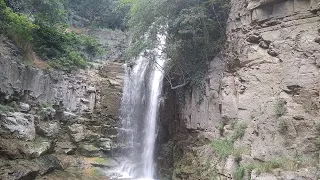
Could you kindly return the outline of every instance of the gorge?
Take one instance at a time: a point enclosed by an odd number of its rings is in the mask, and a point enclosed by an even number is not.
[[[0,2],[0,24],[0,180],[31,180],[35,179],[58,180],[145,179],[168,180],[245,180],[318,180],[320,176],[320,8],[320,0],[238,0],[222,1],[218,0],[188,1],[137,0],[120,2],[131,6],[127,9],[129,32],[124,26],[111,23],[119,19],[120,15],[107,9],[112,5],[101,6],[104,1],[67,1],[72,5],[58,4],[53,8],[64,7],[67,28],[59,35],[60,24],[50,25],[46,16],[38,21],[36,12],[51,9],[31,7],[24,5],[34,1],[9,1]],[[33,40],[29,41],[32,52],[26,55],[23,46],[8,30],[19,34],[19,21],[8,18],[2,9],[10,8],[18,14],[26,14],[26,19],[38,26],[32,34]],[[56,1],[40,1],[42,7],[52,7]],[[83,57],[87,62],[84,68],[72,68],[81,64]],[[82,33],[97,40],[80,39]],[[166,34],[160,27],[167,25]],[[101,49],[108,54],[98,53]],[[42,24],[44,18],[48,24]],[[75,47],[68,44],[80,44]]]

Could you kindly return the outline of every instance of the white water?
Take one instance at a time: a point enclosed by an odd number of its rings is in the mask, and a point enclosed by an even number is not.
[[[121,177],[117,179],[133,178],[140,180],[152,180],[155,176],[155,167],[154,156],[157,126],[157,118],[159,106],[159,100],[162,90],[162,84],[164,76],[163,68],[166,66],[166,60],[163,53],[166,37],[163,35],[158,35],[158,47],[151,51],[147,51],[155,55],[154,61],[146,58],[141,54],[132,68],[125,66],[126,73],[121,108],[121,117],[123,137],[125,140],[125,144],[131,148],[130,151],[123,154],[125,157],[120,167],[115,172],[121,174]]]
[[[153,69],[151,74],[149,84],[149,100],[147,110],[147,114],[145,122],[144,150],[143,153],[143,173],[144,177],[152,179],[154,176],[154,154],[156,135],[156,131],[157,117],[159,106],[159,98],[161,94],[162,90],[162,82],[164,77],[164,73],[162,69],[166,62],[162,55],[162,53],[165,43],[165,36],[159,36],[159,40],[160,42],[159,47],[155,50],[156,54],[155,65]]]

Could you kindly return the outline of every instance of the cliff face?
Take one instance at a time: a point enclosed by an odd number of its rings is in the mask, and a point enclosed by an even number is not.
[[[118,123],[118,110],[120,105],[124,71],[121,62],[110,61],[115,59],[120,60],[121,49],[113,48],[111,54],[93,68],[78,71],[74,73],[69,73],[53,70],[44,70],[26,64],[16,47],[6,37],[1,37],[0,44],[0,158],[0,179],[33,179],[37,178],[56,179],[97,179],[105,176],[101,168],[109,168],[118,165],[114,158],[121,147],[116,143],[116,127]],[[113,38],[106,34],[100,39],[107,41],[103,44],[111,43],[108,39]],[[50,174],[53,170],[65,170],[65,172]]]
[[[319,117],[320,109],[319,95],[320,91],[320,0],[231,0],[231,10],[227,30],[227,39],[226,48],[211,63],[205,80],[206,90],[203,98],[197,90],[193,90],[185,94],[185,103],[177,109],[179,116],[171,119],[176,123],[170,134],[172,138],[161,147],[166,147],[171,143],[172,153],[166,153],[168,161],[160,163],[174,165],[173,179],[210,179],[214,177],[221,179],[244,177],[251,179],[316,179],[320,177],[319,166],[319,141],[320,133],[319,129],[320,121]],[[233,146],[225,146],[223,142],[232,142]],[[221,148],[225,153],[226,157],[221,158]]]

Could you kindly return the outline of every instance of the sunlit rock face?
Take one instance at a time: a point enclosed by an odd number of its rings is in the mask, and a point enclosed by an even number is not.
[[[204,96],[197,89],[185,94],[185,103],[176,110],[181,116],[174,118],[175,122],[174,127],[170,133],[171,139],[161,147],[165,148],[174,141],[173,151],[164,157],[173,157],[171,164],[174,168],[173,179],[211,179],[215,171],[217,177],[221,179],[234,176],[230,158],[226,161],[222,161],[217,158],[217,153],[212,150],[210,143],[213,139],[230,136],[235,130],[233,125],[239,123],[247,124],[243,138],[235,140],[234,147],[245,147],[248,151],[242,154],[238,165],[255,164],[262,162],[272,162],[279,158],[285,161],[301,162],[293,168],[279,166],[277,172],[264,172],[260,174],[256,171],[246,172],[244,176],[254,179],[273,179],[277,178],[314,179],[320,175],[316,168],[319,163],[318,148],[317,144],[320,107],[319,101],[320,73],[319,61],[320,57],[319,45],[320,30],[319,21],[320,1],[316,0],[259,0],[232,0],[227,30],[227,41],[224,50],[210,64],[205,81],[206,85]],[[169,163],[162,160],[170,158],[161,158],[163,164]]]

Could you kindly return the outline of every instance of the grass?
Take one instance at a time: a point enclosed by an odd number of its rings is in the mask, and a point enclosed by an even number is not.
[[[237,160],[240,161],[241,157],[242,154],[246,153],[246,149],[242,148],[234,148],[234,141],[233,141],[230,139],[224,138],[226,139],[213,140],[211,144],[212,147],[216,154],[222,159],[224,159],[231,155]]]
[[[244,123],[238,123],[234,125],[234,131],[232,135],[232,138],[235,142],[235,140],[243,138],[243,137],[245,133],[246,128],[247,130],[247,125]]]
[[[216,139],[212,141],[211,145],[216,154],[222,159],[224,159],[228,157],[229,155],[233,155],[236,160],[240,161],[241,159],[241,154],[245,153],[246,151],[245,149],[239,148],[234,148],[234,142],[239,139],[240,139],[244,136],[247,125],[244,123],[233,123],[232,126],[234,130],[231,136],[221,139]],[[221,125],[223,124],[221,123],[220,123]]]
[[[233,176],[234,180],[243,180],[243,178],[245,174],[245,168],[242,166],[238,166],[234,172],[233,171]]]
[[[302,166],[304,162],[299,158],[293,158],[295,159],[287,158],[276,158],[263,162],[257,162],[249,164],[239,165],[238,166],[236,170],[234,171],[233,176],[235,180],[242,180],[244,176],[245,172],[251,173],[254,169],[255,170],[259,173],[268,173],[272,172],[272,170],[279,168],[289,171],[294,171],[298,169]]]

